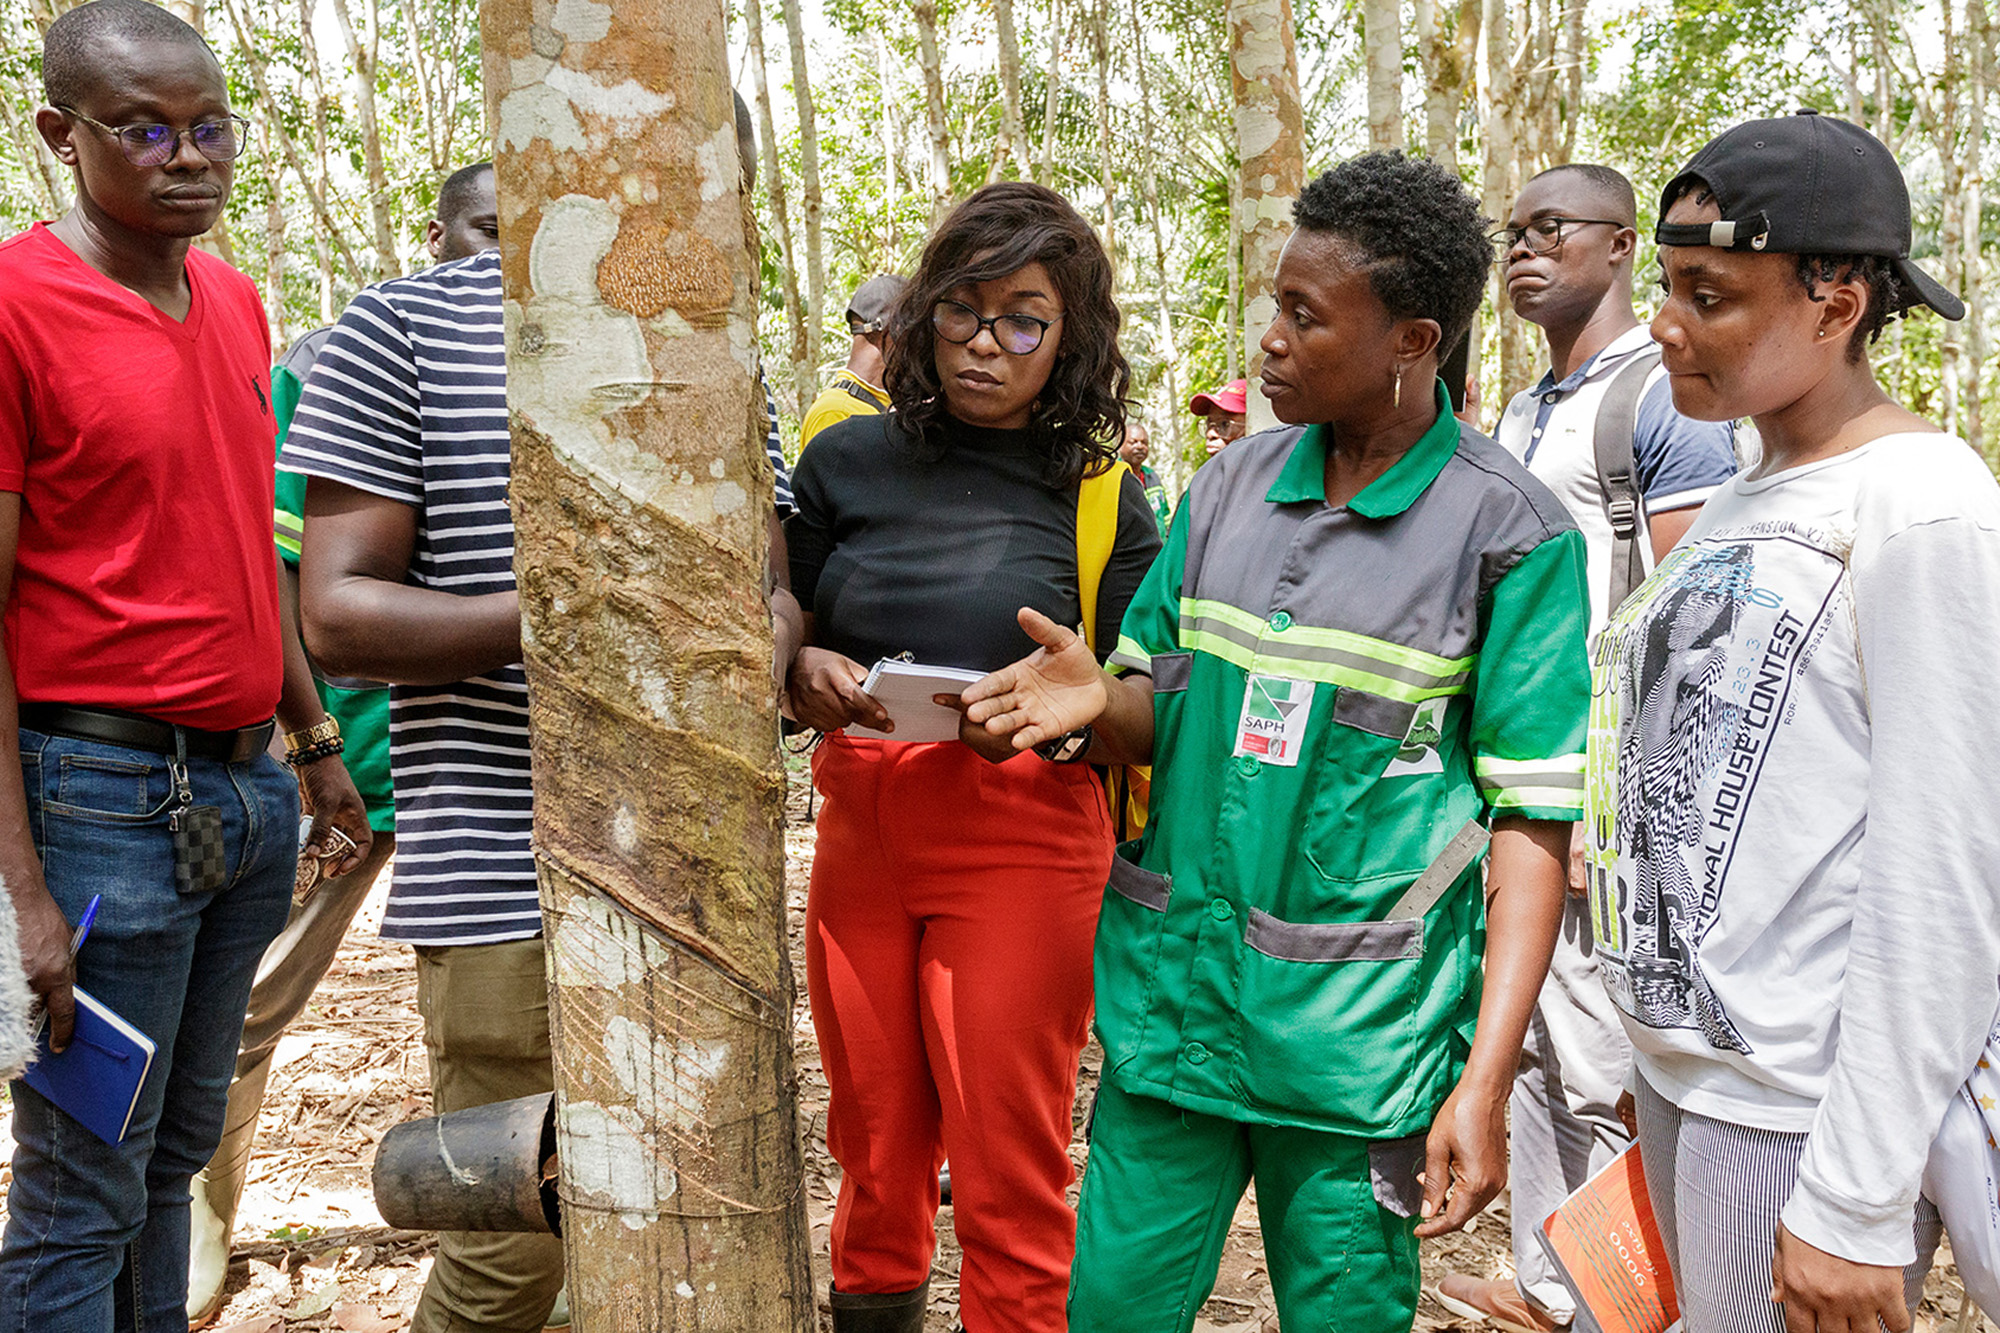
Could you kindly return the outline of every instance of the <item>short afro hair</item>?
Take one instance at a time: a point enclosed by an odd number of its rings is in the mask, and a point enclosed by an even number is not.
[[[55,18],[44,39],[42,77],[44,97],[51,106],[74,106],[85,99],[97,85],[100,53],[107,43],[167,42],[199,49],[215,60],[213,50],[198,31],[163,7],[144,0],[91,0]]]
[[[481,176],[494,171],[491,161],[482,161],[457,169],[440,186],[437,200],[436,213],[438,220],[450,225],[460,213],[471,206],[477,183]]]
[[[1481,214],[1477,200],[1454,174],[1429,161],[1393,151],[1375,151],[1354,158],[1315,178],[1300,195],[1293,209],[1298,228],[1340,238],[1367,262],[1371,289],[1394,319],[1424,318],[1440,326],[1439,357],[1469,330],[1482,300],[1493,257],[1489,220]]]

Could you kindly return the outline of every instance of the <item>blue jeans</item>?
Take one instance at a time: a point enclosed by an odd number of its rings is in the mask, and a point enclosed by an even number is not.
[[[104,899],[77,964],[78,983],[152,1038],[159,1048],[123,1142],[109,1146],[19,1080],[10,1085],[16,1146],[4,1237],[0,1235],[0,1333],[177,1333],[186,1327],[190,1182],[218,1145],[249,992],[261,954],[287,921],[297,846],[298,790],[286,769],[265,755],[239,765],[191,758],[186,765],[196,803],[220,808],[228,854],[225,886],[210,895],[178,894],[167,814],[171,783],[164,755],[21,730],[20,743],[30,829],[55,903],[75,922],[93,893]]]

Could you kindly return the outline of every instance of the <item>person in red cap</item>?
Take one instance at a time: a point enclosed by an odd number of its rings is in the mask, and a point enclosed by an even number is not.
[[[1190,400],[1189,409],[1192,414],[1205,418],[1205,435],[1208,455],[1212,456],[1230,443],[1242,437],[1247,430],[1247,379],[1238,378],[1217,390],[1198,393]]]

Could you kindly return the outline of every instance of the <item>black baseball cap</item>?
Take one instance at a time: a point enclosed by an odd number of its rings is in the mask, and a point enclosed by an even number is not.
[[[846,315],[851,331],[858,335],[878,332],[885,327],[889,313],[908,285],[907,280],[897,275],[889,274],[871,277],[857,288],[847,308]]]
[[[1963,302],[1910,260],[1912,231],[1909,195],[1900,167],[1887,147],[1859,125],[1804,109],[1791,116],[1750,121],[1730,129],[1706,144],[1663,189],[1654,240],[1660,245],[1699,246],[1789,254],[1870,255],[1892,258],[1909,294],[1903,308],[1921,304],[1954,321],[1965,315]],[[1693,180],[1709,190],[1723,217],[1712,224],[1668,224],[1663,218]]]

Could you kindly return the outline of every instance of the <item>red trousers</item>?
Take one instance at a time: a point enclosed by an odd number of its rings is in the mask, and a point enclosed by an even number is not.
[[[823,795],[807,918],[807,970],[812,1013],[830,1088],[827,1144],[844,1171],[831,1236],[833,1280],[842,1292],[883,1293],[912,1290],[931,1272],[940,1163],[951,1161],[956,1236],[962,1249],[961,1314],[968,1333],[1061,1333],[1076,1221],[1064,1194],[1074,1175],[1068,1154],[1076,1074],[1091,1009],[1093,936],[1113,845],[1103,792],[1087,765],[1051,765],[1030,754],[992,765],[961,744],[900,744],[830,737],[814,757],[815,779]]]

